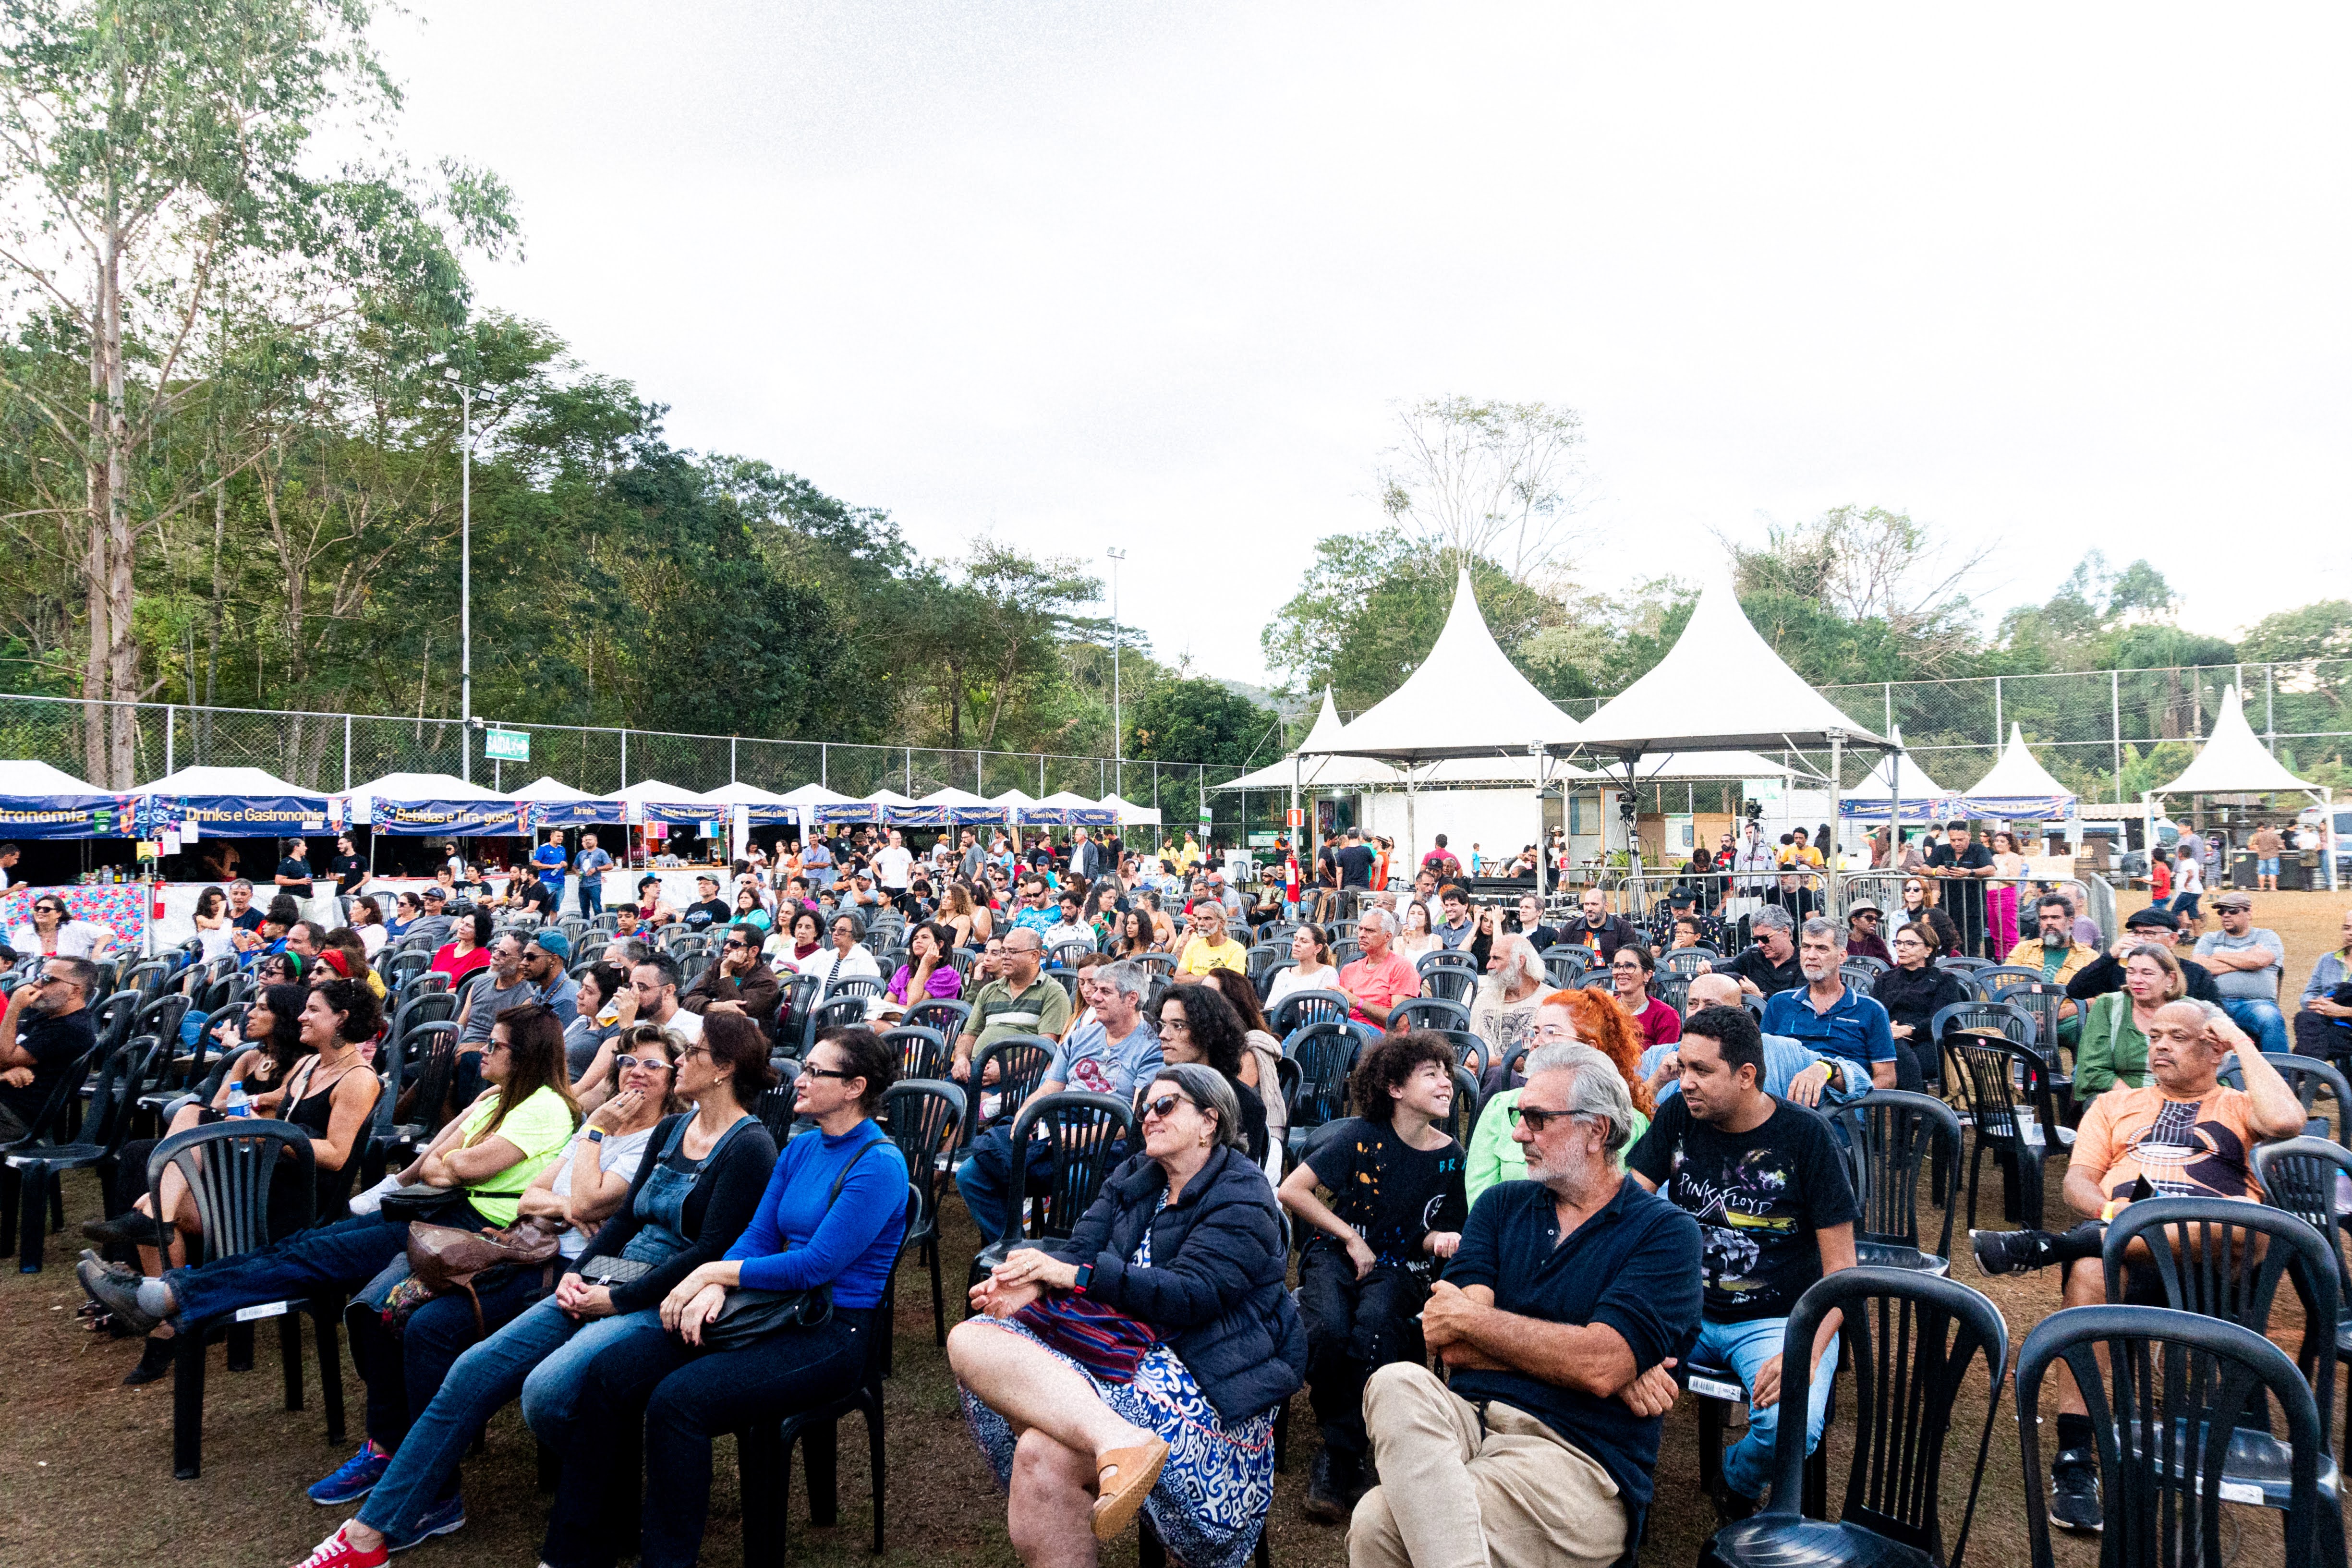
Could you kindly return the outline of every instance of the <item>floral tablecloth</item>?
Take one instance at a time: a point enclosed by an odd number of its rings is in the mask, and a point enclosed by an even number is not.
[[[135,945],[142,943],[147,916],[146,888],[140,883],[51,886],[47,887],[13,886],[0,893],[0,931],[11,931],[32,921],[31,907],[36,896],[53,895],[63,900],[73,918],[103,923],[112,930],[120,942]]]

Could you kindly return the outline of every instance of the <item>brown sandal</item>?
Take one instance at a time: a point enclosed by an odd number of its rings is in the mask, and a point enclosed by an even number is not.
[[[1113,1450],[1097,1457],[1098,1498],[1091,1511],[1091,1528],[1097,1541],[1108,1542],[1118,1538],[1133,1520],[1155,1485],[1171,1448],[1167,1442],[1156,1438],[1149,1444]]]

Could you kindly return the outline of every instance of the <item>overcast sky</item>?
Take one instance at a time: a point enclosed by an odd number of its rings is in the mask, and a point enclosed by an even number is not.
[[[979,533],[1093,560],[1123,544],[1122,616],[1213,675],[1264,679],[1258,631],[1297,587],[1317,536],[1377,523],[1370,473],[1401,404],[1447,394],[1544,401],[1582,412],[1596,500],[1582,574],[1599,584],[1706,569],[1715,531],[1747,537],[1843,502],[1885,505],[2000,552],[1977,596],[1996,607],[2044,596],[2088,547],[2149,558],[2186,594],[2188,624],[2228,636],[2271,609],[2352,592],[2346,461],[2352,335],[2352,99],[2341,83],[2352,25],[2342,6],[2231,8],[1167,5],[422,4],[377,32],[411,99],[402,140],[414,157],[462,154],[504,175],[520,196],[526,257],[483,271],[483,300],[548,322],[593,366],[668,405],[675,442],[771,459],[850,501],[888,509],[924,552],[953,556]]]

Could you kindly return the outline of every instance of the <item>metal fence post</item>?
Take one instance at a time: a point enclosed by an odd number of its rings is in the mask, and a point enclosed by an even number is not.
[[[912,750],[910,746],[905,749],[905,765],[907,784],[907,793],[911,798],[915,794],[914,773],[912,760]]]
[[[2003,721],[2001,679],[1996,675],[1993,679],[1993,693],[1995,715],[1995,724],[1992,742],[1997,762],[2001,748],[2005,742],[2006,730]]]
[[[625,789],[627,783],[628,763],[627,759],[627,730],[624,726],[619,731],[619,762],[620,789]]]
[[[974,793],[985,798],[984,781],[984,751],[975,748],[975,784]]]
[[[2119,672],[2111,668],[2111,727],[2116,798],[2118,805],[2123,804],[2125,799],[2122,776],[2119,695]]]
[[[1894,724],[1892,706],[1892,681],[1885,682],[1883,690],[1885,709],[1885,736],[1891,740],[1894,733]]]
[[[167,776],[175,771],[174,763],[174,729],[175,707],[167,704],[165,710],[166,723],[164,739],[165,744],[164,772]]]
[[[737,752],[738,738],[730,735],[730,784],[737,783]]]
[[[2265,678],[2265,740],[2268,748],[2275,756],[2274,699],[2273,665],[2266,662],[2263,667]]]
[[[821,788],[829,788],[829,759],[828,755],[829,748],[827,743],[820,742],[820,778],[819,783]]]

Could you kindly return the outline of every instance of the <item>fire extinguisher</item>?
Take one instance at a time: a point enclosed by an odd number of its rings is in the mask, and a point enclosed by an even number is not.
[[[151,920],[159,922],[164,918],[164,885],[160,876],[151,874],[151,886],[152,899]]]

